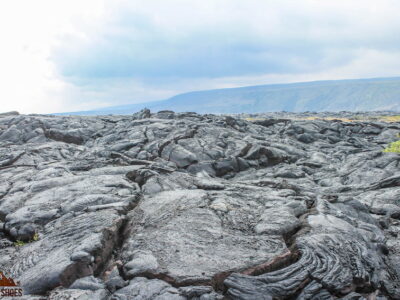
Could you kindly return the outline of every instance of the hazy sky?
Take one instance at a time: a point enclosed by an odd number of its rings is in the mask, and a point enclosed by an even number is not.
[[[106,106],[165,99],[178,93],[195,90],[273,83],[329,79],[400,76],[400,1],[394,0],[213,0],[15,0],[0,2],[0,111],[17,110],[24,113],[41,113],[82,110]]]

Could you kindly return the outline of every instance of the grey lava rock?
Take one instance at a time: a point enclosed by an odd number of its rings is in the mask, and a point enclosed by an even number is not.
[[[49,300],[66,300],[64,299],[73,300],[105,300],[109,299],[110,295],[109,292],[103,289],[94,291],[85,289],[57,289],[53,291],[52,291],[47,298]]]
[[[128,282],[123,279],[120,275],[119,269],[116,265],[110,273],[107,280],[106,281],[106,286],[109,291],[114,292],[117,290],[122,288],[128,285]]]
[[[164,111],[153,113],[146,109],[131,116],[75,116],[23,115],[13,112],[0,115],[0,271],[23,286],[25,299],[195,299],[202,300],[237,299],[400,299],[400,154],[382,152],[387,144],[396,140],[400,124],[382,122],[367,113],[365,121],[343,122],[353,117],[346,113],[280,113],[222,116]]]
[[[165,300],[169,299],[174,300],[183,300],[188,299],[180,294],[179,290],[173,287],[166,282],[158,279],[154,279],[150,280],[143,277],[136,277],[129,282],[129,285],[121,289],[114,293],[111,299],[114,300],[134,300],[138,299],[147,300]]]
[[[86,276],[88,277],[84,277],[77,280],[70,286],[70,289],[74,289],[87,290],[95,291],[97,290],[104,289],[105,287],[104,283],[99,280],[100,279],[93,277],[95,276]]]
[[[248,204],[249,200],[261,196],[249,188],[245,193],[247,197],[235,197],[234,191],[228,193],[215,191],[211,193],[200,190],[185,190],[161,192],[141,203],[130,216],[131,222],[129,226],[132,230],[122,250],[125,273],[130,277],[149,274],[156,277],[165,275],[168,279],[180,285],[192,283],[210,283],[219,273],[236,270],[242,270],[265,261],[281,254],[287,250],[282,237],[277,234],[272,236],[260,235],[253,231],[253,227],[259,213],[263,206],[257,203]]]

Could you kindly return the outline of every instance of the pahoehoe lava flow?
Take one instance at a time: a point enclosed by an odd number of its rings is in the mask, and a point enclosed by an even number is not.
[[[19,283],[24,293],[23,299],[142,299],[199,299],[400,299],[400,154],[382,152],[388,144],[399,139],[400,123],[375,120],[344,121],[339,118],[302,118],[301,114],[261,114],[250,120],[237,116],[165,112],[152,113],[146,109],[132,115],[118,116],[65,116],[0,114],[0,272]]]

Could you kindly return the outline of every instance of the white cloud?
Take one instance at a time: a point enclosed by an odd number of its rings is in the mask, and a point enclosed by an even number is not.
[[[398,76],[400,68],[400,37],[397,32],[400,27],[400,2],[396,0],[331,0],[246,0],[153,0],[149,1],[129,0],[52,0],[15,0],[1,2],[0,7],[0,111],[17,110],[25,113],[81,110],[103,106],[162,99],[177,93],[201,89],[296,81],[385,76]]]
[[[0,2],[0,36],[1,40],[0,55],[0,111],[5,111],[17,109],[23,112],[52,112],[64,109],[68,106],[68,100],[63,97],[64,90],[69,86],[58,75],[53,64],[48,58],[57,41],[57,36],[61,33],[70,33],[79,34],[79,29],[75,26],[78,21],[83,18],[94,21],[102,15],[102,9],[101,1],[86,0],[82,1],[55,1],[47,0],[29,1],[16,0]]]

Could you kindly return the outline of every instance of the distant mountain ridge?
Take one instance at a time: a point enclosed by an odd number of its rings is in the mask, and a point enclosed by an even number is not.
[[[180,94],[165,100],[128,105],[108,107],[96,110],[61,114],[86,115],[117,114],[131,114],[145,107],[153,111],[170,110],[177,112],[190,111],[200,113],[255,113],[279,111],[297,112],[312,111],[318,112],[323,111],[381,111],[385,110],[400,111],[400,77],[387,78],[359,79],[303,82],[299,83],[262,85],[254,86],[198,91]]]

